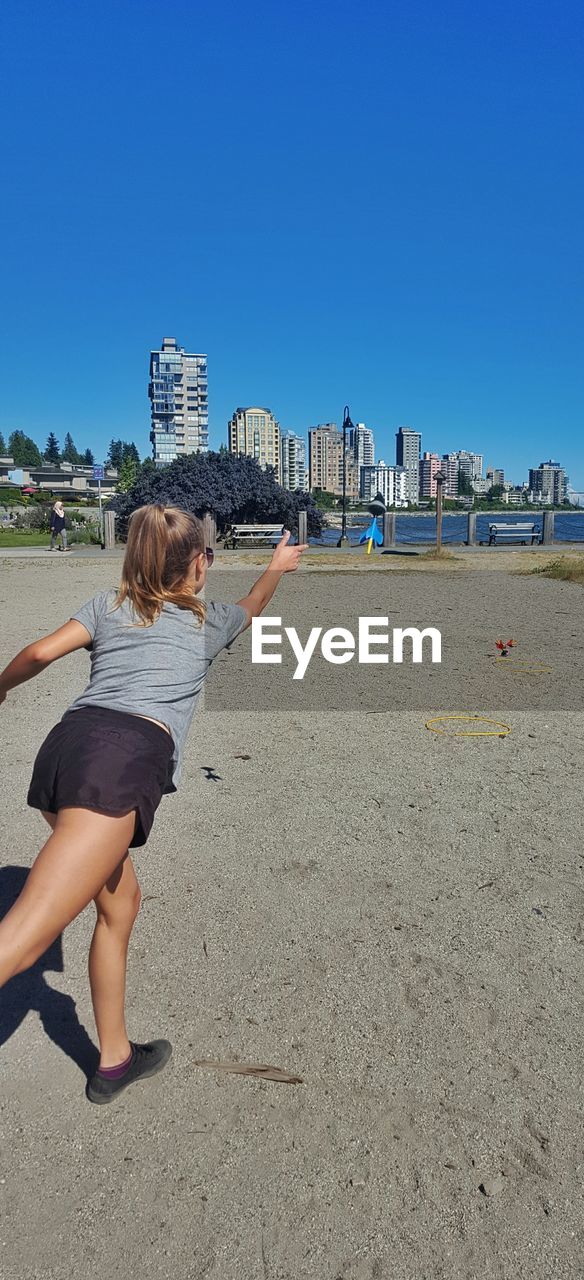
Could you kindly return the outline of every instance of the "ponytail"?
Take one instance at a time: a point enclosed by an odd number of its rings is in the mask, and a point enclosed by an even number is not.
[[[114,606],[116,610],[127,598],[145,626],[150,626],[158,619],[166,602],[188,610],[202,623],[205,616],[205,606],[184,583],[194,557],[205,551],[203,525],[198,518],[176,507],[165,507],[159,503],[140,507],[134,511],[129,520],[127,544],[123,565],[121,583]]]

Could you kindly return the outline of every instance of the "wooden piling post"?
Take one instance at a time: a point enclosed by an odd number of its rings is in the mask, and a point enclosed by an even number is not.
[[[385,511],[383,515],[383,548],[387,548],[395,546],[395,539],[396,519],[395,512],[389,512]]]
[[[207,511],[203,518],[203,522],[205,545],[214,551],[216,547],[217,536],[216,519],[213,513]]]
[[[554,541],[554,511],[543,511],[543,520],[542,543],[544,545],[551,545]]]
[[[115,512],[107,510],[104,516],[104,549],[109,550],[113,549],[115,546],[115,522],[116,516]]]

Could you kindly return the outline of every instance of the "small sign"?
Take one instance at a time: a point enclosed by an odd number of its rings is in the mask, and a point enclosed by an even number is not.
[[[93,479],[95,480],[102,481],[104,478],[104,465],[93,465]]]

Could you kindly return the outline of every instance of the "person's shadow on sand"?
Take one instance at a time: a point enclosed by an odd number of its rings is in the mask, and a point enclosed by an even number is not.
[[[0,1047],[18,1030],[28,1011],[34,1010],[39,1014],[44,1030],[57,1046],[75,1062],[88,1078],[94,1073],[99,1061],[99,1053],[77,1015],[75,1002],[71,997],[52,988],[45,979],[47,971],[64,972],[62,941],[61,934],[31,968],[11,979],[0,992]],[[0,867],[0,920],[8,912],[23,888],[29,869],[18,866]]]

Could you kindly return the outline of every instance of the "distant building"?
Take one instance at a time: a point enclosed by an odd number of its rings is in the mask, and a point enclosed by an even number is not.
[[[309,430],[309,467],[310,489],[317,488],[341,497],[343,486],[343,432],[333,423],[319,425]],[[346,494],[349,499],[354,500],[359,496],[359,477],[353,452],[347,440],[346,451]]]
[[[12,458],[2,457],[0,461],[0,503],[3,488],[18,488],[29,485],[40,490],[46,490],[48,496],[82,498],[97,496],[99,491],[99,482],[93,479],[93,468],[89,466],[79,466],[64,462],[56,464],[43,464],[39,467],[30,466],[16,467]],[[104,471],[104,478],[101,482],[101,493],[103,498],[110,497],[115,493],[118,480],[118,469],[105,466]]]
[[[383,460],[379,460],[377,464],[361,467],[361,496],[365,502],[370,503],[377,493],[381,493],[387,506],[407,507],[408,503],[406,492],[408,478],[406,468],[399,466],[388,465]]]
[[[485,487],[483,475],[483,456],[466,450],[460,450],[449,456],[458,459],[458,469],[465,477],[474,491],[480,493],[485,491]]]
[[[405,467],[406,473],[406,497],[409,502],[417,503],[419,494],[419,466],[421,447],[421,434],[408,427],[400,426],[396,434],[396,465]]]
[[[439,455],[431,452],[425,452],[419,462],[419,497],[426,499],[436,496],[436,483],[435,476],[436,472],[440,470],[441,464]]]
[[[559,505],[565,501],[567,492],[568,480],[565,471],[558,462],[550,461],[540,463],[538,468],[529,469],[529,489],[533,496],[533,501],[537,503]]]
[[[358,469],[364,466],[369,466],[374,465],[375,458],[374,445],[374,438],[373,431],[362,423],[358,423],[348,431],[348,444],[351,449]]]
[[[504,491],[501,497],[502,502],[508,505],[523,505],[534,500],[526,485],[516,485],[506,484]]]
[[[178,345],[175,338],[164,338],[161,349],[150,351],[150,378],[148,392],[151,403],[151,427],[150,438],[153,449],[153,458],[157,466],[166,466],[180,455],[208,450],[208,385],[206,356],[188,353]]]
[[[453,453],[443,454],[440,469],[445,477],[443,488],[443,497],[451,499],[456,499],[459,495],[459,466],[458,455]]]
[[[283,487],[293,492],[297,490],[308,491],[308,481],[307,452],[305,439],[291,432],[284,432],[281,436],[281,482]]]
[[[253,457],[263,469],[269,466],[275,468],[278,480],[281,476],[280,425],[267,407],[238,407],[228,425],[228,450],[233,454]]]
[[[487,490],[496,486],[504,487],[505,483],[504,470],[495,468],[487,467],[486,474]]]

